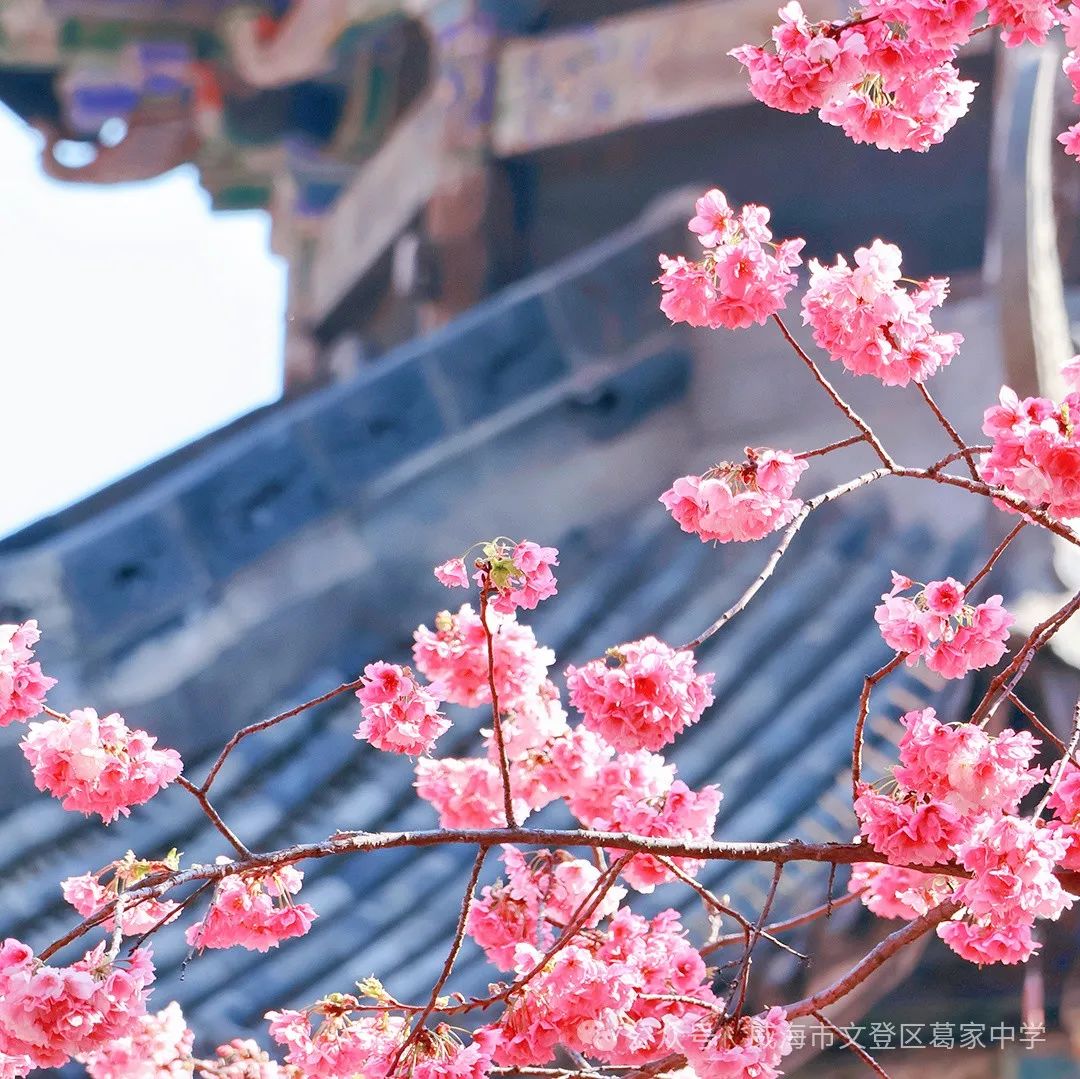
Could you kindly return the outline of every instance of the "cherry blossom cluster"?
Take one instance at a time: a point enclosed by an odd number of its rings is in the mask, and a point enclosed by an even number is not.
[[[863,904],[879,917],[913,919],[925,914],[953,895],[954,887],[952,879],[941,875],[925,873],[885,863],[855,863],[849,878],[848,892],[860,895]]]
[[[783,1009],[774,1007],[761,1014],[723,1023],[718,1028],[715,1016],[706,1015],[688,1016],[679,1027],[678,1043],[695,1076],[767,1079],[774,1079],[781,1074],[780,1063],[792,1048],[790,1025]]]
[[[877,239],[868,247],[856,249],[853,267],[840,255],[832,267],[810,260],[810,285],[802,301],[803,322],[811,327],[815,343],[853,374],[877,377],[884,385],[907,386],[911,380],[921,384],[952,360],[964,338],[958,333],[938,333],[931,321],[930,312],[945,302],[948,280],[931,278],[909,291],[902,284],[900,248]]]
[[[1018,814],[1021,800],[1045,777],[1042,769],[1030,766],[1040,744],[1030,733],[1005,730],[995,737],[973,724],[940,724],[932,708],[901,717],[906,730],[899,747],[899,765],[893,770],[897,786],[887,795],[862,784],[855,805],[863,836],[897,868],[858,867],[849,886],[853,890],[867,889],[862,901],[885,917],[921,914],[950,893],[962,906],[953,919],[939,926],[939,935],[960,956],[978,964],[1024,962],[1038,947],[1031,930],[1037,919],[1056,920],[1072,903],[1054,872],[1065,864],[1072,837]],[[959,883],[906,868],[954,862],[972,874]]]
[[[1057,8],[1056,12],[1064,28],[1065,43],[1067,50],[1062,66],[1065,74],[1072,88],[1074,104],[1080,104],[1080,46],[1080,7],[1072,3],[1064,14]],[[1058,140],[1063,146],[1066,152],[1074,157],[1080,158],[1080,123],[1076,123],[1058,136]]]
[[[997,486],[1037,507],[1044,507],[1053,516],[1067,518],[1080,515],[1080,438],[1074,425],[1080,413],[1080,392],[1074,388],[1059,405],[1043,397],[1021,399],[1006,386],[1001,391],[998,404],[985,410],[983,431],[992,438],[992,449],[979,462],[979,473],[989,485]],[[1013,509],[1006,500],[998,500],[999,508]]]
[[[198,1060],[198,1074],[205,1079],[305,1079],[304,1074],[295,1066],[282,1064],[274,1060],[252,1039],[235,1039],[229,1043],[216,1049],[216,1061]]]
[[[493,589],[496,594],[491,607],[505,614],[511,614],[519,608],[532,610],[542,601],[557,593],[557,583],[551,567],[558,565],[558,550],[525,540],[518,542],[497,539],[481,545],[483,557],[477,560],[473,578],[480,587]],[[468,571],[463,558],[455,558],[441,564],[434,569],[435,577],[447,587],[469,587]]]
[[[98,872],[69,877],[60,885],[64,899],[82,916],[91,917],[124,895],[124,891],[153,873],[162,872],[175,872],[179,867],[179,856],[174,849],[165,859],[158,861],[138,860],[130,850],[124,858],[113,863]],[[118,904],[122,934],[137,937],[173,920],[180,908],[176,902],[167,899],[141,898],[129,905],[125,899]],[[107,930],[112,930],[116,920],[111,916],[101,924]]]
[[[100,718],[94,709],[73,710],[68,716],[31,724],[20,746],[31,767],[36,787],[58,798],[65,809],[89,814],[97,813],[106,824],[129,812],[130,807],[143,804],[174,781],[184,768],[176,750],[155,748],[157,739],[141,729],[130,729],[117,712]]]
[[[361,702],[363,719],[354,737],[367,740],[376,748],[386,751],[418,756],[430,751],[434,743],[451,726],[450,721],[439,709],[439,701],[430,688],[419,684],[409,668],[379,661],[365,667],[362,687],[355,692]]]
[[[532,944],[545,952],[556,940],[556,929],[570,924],[593,892],[602,873],[593,864],[562,852],[540,851],[527,857],[515,847],[503,846],[502,855],[506,878],[483,888],[480,898],[471,905],[466,928],[469,934],[484,951],[491,963],[502,971],[514,969],[516,949],[523,944]],[[592,911],[581,923],[588,929],[616,912],[627,893],[625,889],[615,886],[602,895]]]
[[[672,1049],[685,1053],[696,1035],[694,1020],[706,1013],[718,1026],[724,1010],[711,991],[709,974],[698,950],[689,943],[677,911],[666,910],[649,920],[623,907],[611,918],[607,927],[583,934],[540,967],[542,952],[529,941],[517,946],[514,970],[520,975],[536,974],[511,996],[500,1019],[488,1029],[498,1033],[493,1057],[495,1064],[510,1067],[553,1062],[557,1045],[613,1065],[640,1066],[656,1060]]]
[[[194,1035],[187,1025],[179,1004],[172,1002],[160,1011],[142,1015],[134,1023],[129,1033],[112,1041],[102,1048],[83,1059],[91,1079],[188,1079],[192,1073],[192,1054]]]
[[[219,882],[204,918],[190,926],[185,933],[188,944],[197,949],[239,947],[264,952],[279,945],[281,941],[306,934],[317,915],[309,905],[296,903],[290,898],[302,888],[303,872],[291,866],[283,866],[268,872],[255,872],[228,876]]]
[[[1046,828],[1058,838],[1068,843],[1067,851],[1061,862],[1063,868],[1073,871],[1080,870],[1080,768],[1071,761],[1060,761],[1052,767],[1049,778],[1052,788],[1046,804],[1053,814]]]
[[[33,1068],[59,1068],[72,1058],[87,1057],[132,1034],[145,1010],[145,999],[155,975],[148,949],[135,949],[124,967],[106,952],[104,942],[71,966],[55,967],[40,962],[29,947],[12,937],[0,944],[0,1053],[12,1058],[28,1060]],[[14,1075],[27,1074],[9,1062]]]
[[[765,207],[748,204],[736,213],[720,190],[713,189],[696,201],[696,215],[688,224],[706,250],[700,260],[660,255],[662,299],[661,308],[671,321],[697,327],[738,329],[762,323],[784,307],[786,295],[798,280],[793,268],[801,263],[802,239],[785,240],[775,245],[768,224],[770,213]]]
[[[712,674],[697,674],[695,657],[691,651],[678,651],[653,636],[608,650],[606,659],[596,659],[579,668],[570,665],[566,672],[569,702],[582,713],[584,726],[599,735],[617,750],[633,751],[640,749],[656,751],[669,744],[687,727],[696,723],[714,700],[711,692]]]
[[[802,501],[791,497],[797,482],[809,464],[788,452],[765,448],[754,449],[747,447],[745,462],[719,464],[701,476],[689,475],[678,478],[659,498],[684,532],[695,534],[704,542],[756,541],[789,524],[803,506]]]
[[[996,595],[974,606],[967,603],[963,585],[952,578],[929,582],[912,597],[900,594],[916,586],[910,579],[894,572],[892,590],[882,596],[882,602],[874,611],[884,641],[899,653],[904,653],[910,666],[922,659],[930,669],[948,679],[961,678],[969,672],[995,664],[1004,655],[1013,618],[1002,605],[1002,596]]]
[[[843,22],[811,22],[795,0],[782,8],[769,45],[744,45],[730,52],[747,70],[751,94],[770,107],[795,114],[817,110],[822,121],[841,128],[854,141],[896,151],[925,151],[940,141],[970,107],[976,84],[960,78],[955,63],[958,50],[985,27],[996,27],[1006,47],[1044,43],[1055,24],[1063,24],[1068,52],[1063,67],[1080,103],[1080,21],[1075,4],[1067,9],[1049,0],[867,0]],[[1068,153],[1080,156],[1080,123],[1058,137]],[[984,11],[987,20],[975,25]]]
[[[413,653],[415,665],[432,684],[432,690],[441,700],[469,707],[490,703],[486,634],[480,617],[468,603],[455,614],[445,611],[435,617],[434,630],[422,625],[415,631]],[[500,707],[510,708],[534,698],[546,682],[548,670],[555,661],[554,651],[538,645],[532,629],[517,622],[514,615],[488,611],[487,620],[492,634],[494,657],[494,679]]]
[[[448,1024],[439,1024],[433,1029],[419,1029],[409,1043],[409,1028],[404,1018],[384,1011],[355,1014],[362,1006],[360,998],[336,993],[302,1012],[293,1010],[268,1013],[271,1037],[286,1050],[286,1061],[307,1079],[348,1079],[361,1074],[367,1079],[385,1079],[394,1072],[424,1079],[488,1079],[495,1039],[489,1031],[478,1030],[467,1045]],[[364,985],[381,1001],[384,997],[378,983],[371,979]]]
[[[771,47],[744,45],[730,52],[747,69],[752,95],[772,108],[803,114],[817,108],[821,120],[841,128],[853,141],[872,144],[883,149],[925,151],[938,142],[969,109],[976,84],[960,78],[954,63],[955,48],[970,32],[970,23],[963,25],[971,1],[953,4],[882,0],[864,6],[864,18],[852,18],[848,23],[810,22],[797,1],[793,0],[779,11],[781,21],[773,30]],[[901,26],[908,14],[912,17],[908,30]],[[933,9],[947,9],[944,19]]]
[[[39,663],[35,661],[32,647],[40,638],[37,621],[31,620],[20,625],[0,623],[0,727],[30,719],[41,713],[47,691],[56,684],[56,680],[43,674]]]

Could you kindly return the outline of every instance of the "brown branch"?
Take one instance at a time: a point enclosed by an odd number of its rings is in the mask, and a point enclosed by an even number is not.
[[[866,434],[858,434],[845,439],[834,442],[821,447],[800,452],[793,455],[797,460],[804,460],[825,455],[839,449],[864,442],[866,442]]]
[[[1036,713],[1019,698],[1013,691],[1009,690],[1006,694],[1007,699],[1011,701],[1028,720],[1039,731],[1064,754],[1068,752],[1066,743],[1053,731],[1040,720]],[[1069,760],[1080,768],[1080,764],[1073,755]]]
[[[775,939],[770,935],[796,928],[825,916],[830,916],[831,912],[860,898],[862,891],[848,894],[823,904],[803,914],[778,922],[767,925],[763,930],[763,936],[770,940]],[[704,957],[722,948],[745,940],[745,933],[732,933],[718,938],[699,951]]]
[[[936,473],[941,469],[965,456],[964,451],[957,450],[943,457],[933,464],[926,471],[929,473]],[[966,446],[965,451],[973,453],[988,453],[994,448],[990,445],[973,445],[971,446]]]
[[[968,582],[965,586],[965,595],[969,595],[972,591],[990,571],[1011,543],[1027,525],[1027,520],[1021,519],[991,553],[982,567]]]
[[[343,693],[355,690],[362,685],[362,678],[342,684],[323,694],[268,719],[248,725],[236,732],[222,750],[210,769],[205,779],[199,788],[203,794],[207,793],[228,757],[239,742],[251,735],[261,732],[289,719],[311,708],[326,702]]]
[[[489,590],[486,584],[480,590],[480,618],[486,640],[488,681],[492,707],[493,728],[503,787],[504,811],[508,828],[516,828],[516,820],[514,812],[510,770],[504,739],[494,671],[494,641],[487,617]]]
[[[477,853],[462,901],[460,912],[454,936],[440,975],[431,992],[429,1001],[411,1029],[409,1034],[395,1054],[387,1073],[388,1076],[393,1076],[399,1066],[404,1060],[409,1049],[419,1037],[427,1020],[436,1008],[439,995],[451,974],[464,939],[469,914],[479,876],[490,847],[482,846]]]
[[[897,653],[891,660],[872,674],[865,678],[860,696],[858,714],[853,737],[852,760],[852,785],[853,799],[858,797],[858,788],[861,781],[863,741],[864,728],[869,712],[870,699],[873,687],[899,666],[906,659],[907,653]]]
[[[784,866],[779,863],[775,865],[771,884],[758,919],[752,931],[744,952],[739,970],[736,976],[736,984],[739,988],[734,1014],[741,1017],[748,990],[753,949],[761,935],[763,927],[773,904],[782,875]],[[730,1005],[730,996],[727,1003]]]
[[[784,1007],[788,1018],[810,1015],[839,1000],[881,966],[894,954],[955,914],[963,905],[953,899],[939,905],[924,915],[891,934],[877,945],[845,974],[830,985],[809,997]]]
[[[1033,819],[1038,820],[1065,775],[1065,760],[1063,757],[1056,772],[1032,815]],[[1080,700],[1078,700],[1073,710],[1071,737],[1064,754],[1065,758],[1072,762],[1080,740]]]
[[[977,481],[979,478],[974,459],[968,446],[942,411],[922,381],[915,384],[925,402],[953,442],[958,448],[958,452],[967,465],[972,479]]]
[[[820,370],[815,362],[796,340],[790,332],[779,314],[773,314],[772,318],[779,328],[785,339],[805,365],[836,406],[861,432],[884,466],[891,470],[896,467],[894,461],[869,426],[840,395]]]
[[[897,466],[889,471],[894,475],[900,477],[929,480],[939,484],[956,487],[992,500],[1001,501],[1071,544],[1080,546],[1080,536],[1066,525],[1052,517],[1045,511],[1034,506],[1003,488],[995,488],[983,482],[926,469]]]
[[[770,556],[761,572],[735,603],[705,630],[690,642],[682,646],[682,650],[694,650],[707,640],[746,607],[756,594],[772,575],[795,535],[813,511],[823,505],[889,474],[886,469],[876,469],[829,490],[805,502],[785,530],[781,540]]]
[[[1080,606],[1080,591],[1055,612],[1042,622],[1035,626],[1013,660],[992,680],[979,704],[971,715],[971,722],[976,723],[988,717],[998,700],[1012,690],[1034,655],[1075,612]]]
[[[250,857],[251,852],[227,825],[207,798],[205,791],[197,786],[181,774],[177,777],[176,782],[195,797],[204,813],[217,829],[226,839],[242,858]]]
[[[826,1028],[843,1039],[842,1046],[849,1049],[875,1073],[885,1079],[889,1079],[888,1075],[867,1051],[845,1032],[834,1024],[821,1011],[815,1010],[810,1013]]]

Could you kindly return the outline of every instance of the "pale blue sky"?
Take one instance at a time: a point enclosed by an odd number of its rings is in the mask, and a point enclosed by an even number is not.
[[[269,218],[261,212],[212,214],[192,168],[183,168],[150,183],[107,187],[62,184],[44,177],[36,164],[40,138],[0,107],[0,434],[6,446],[7,469],[0,501],[0,536],[70,502],[280,394],[285,277],[283,261],[268,254]]]

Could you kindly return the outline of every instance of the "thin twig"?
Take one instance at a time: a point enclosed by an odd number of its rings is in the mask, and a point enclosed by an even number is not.
[[[888,1075],[871,1055],[843,1030],[835,1025],[820,1010],[813,1010],[810,1014],[829,1030],[843,1039],[842,1046],[850,1050],[877,1075],[889,1079]]]
[[[1040,720],[1036,713],[1019,698],[1012,690],[1006,692],[1006,696],[1028,720],[1039,731],[1064,754],[1068,751],[1066,743],[1053,731]],[[1072,763],[1080,766],[1074,755],[1070,757]]]
[[[752,925],[746,918],[733,908],[723,902],[710,890],[679,868],[673,860],[663,857],[656,859],[679,879],[698,894],[708,906],[719,913],[730,917],[742,927],[743,933],[735,935],[737,939],[741,937],[745,944],[749,944]],[[761,936],[799,959],[806,961],[809,957],[776,938],[769,931],[769,927],[763,927],[760,932]]]
[[[949,420],[941,410],[925,385],[921,382],[915,383],[923,399],[955,445],[968,467],[972,480],[978,480],[979,478],[974,459],[968,446]]]
[[[969,595],[972,591],[990,571],[1007,548],[1025,527],[1029,522],[1025,519],[1021,519],[991,553],[982,567],[968,582],[965,587],[965,596]]]
[[[428,1003],[414,1024],[408,1036],[398,1049],[388,1070],[387,1075],[392,1076],[398,1067],[404,1060],[408,1050],[420,1036],[426,1022],[437,1006],[439,994],[450,977],[465,936],[466,928],[477,882],[490,847],[482,846],[477,853],[462,901],[460,912],[454,936],[440,975],[431,992]]]
[[[786,340],[836,406],[861,432],[884,466],[890,470],[895,468],[895,463],[870,427],[840,395],[820,370],[815,362],[792,335],[779,314],[772,314],[773,321],[777,324]]]
[[[486,640],[488,681],[492,707],[493,728],[503,787],[504,810],[508,828],[516,828],[516,820],[514,812],[510,769],[504,739],[494,668],[494,640],[487,618],[489,590],[485,585],[480,591],[480,618]]]
[[[752,931],[744,953],[736,981],[739,991],[734,1013],[736,1017],[741,1017],[748,990],[753,949],[761,935],[765,923],[774,901],[784,868],[782,864],[776,864],[769,890],[758,919]]]
[[[179,775],[176,780],[177,784],[185,789],[195,797],[206,816],[242,858],[248,858],[251,853],[224,821],[208,799],[205,792],[190,781],[184,775]]]
[[[793,455],[797,460],[804,460],[825,455],[842,448],[861,443],[866,441],[866,435],[861,433],[839,441],[834,442],[818,448],[800,452]]]
[[[955,914],[963,905],[954,899],[945,902],[891,934],[877,945],[845,974],[829,985],[811,996],[784,1007],[788,1018],[810,1015],[841,999],[853,988],[881,966],[894,954]]]
[[[877,684],[900,665],[906,657],[908,653],[897,653],[892,659],[872,674],[865,678],[860,696],[858,713],[854,731],[852,754],[852,785],[853,799],[858,798],[858,789],[861,781],[864,726],[868,717],[872,690]]]
[[[1064,758],[1063,758],[1046,790],[1032,815],[1033,820],[1039,820],[1046,806],[1064,777],[1066,771]],[[1065,751],[1064,757],[1072,761],[1080,740],[1080,700],[1078,700],[1074,708],[1072,720],[1072,729],[1069,743]]]
[[[694,650],[711,637],[748,605],[752,599],[773,574],[795,535],[813,511],[823,505],[889,474],[886,469],[875,469],[806,501],[785,530],[781,540],[770,556],[761,572],[735,603],[705,630],[690,642],[682,646],[682,650]]]
[[[265,720],[248,725],[236,732],[226,744],[213,764],[199,789],[205,794],[210,788],[228,757],[239,742],[251,735],[261,732],[298,715],[311,708],[324,703],[343,693],[355,690],[362,685],[362,678],[343,684],[321,695]]]
[[[860,898],[862,891],[850,893],[819,906],[803,914],[778,922],[767,925],[763,931],[763,935],[770,934],[767,939],[774,939],[770,935],[796,928],[825,916],[830,916],[832,912]],[[732,933],[718,938],[700,950],[703,956],[711,954],[722,948],[745,940],[745,933]]]
[[[1033,629],[1015,657],[991,682],[982,699],[972,714],[971,722],[978,723],[989,715],[1000,697],[1015,688],[1015,683],[1023,673],[1034,654],[1080,607],[1080,592],[1077,592],[1060,608]]]

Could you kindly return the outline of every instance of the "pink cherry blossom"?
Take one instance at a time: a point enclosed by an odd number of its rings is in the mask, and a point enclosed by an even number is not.
[[[542,547],[531,541],[521,541],[511,546],[502,539],[483,544],[483,560],[479,562],[474,579],[481,588],[494,588],[495,596],[491,604],[494,610],[510,615],[518,608],[530,610],[557,592],[556,580],[551,568],[558,565],[558,550],[552,547]]]
[[[926,913],[952,894],[954,886],[950,878],[881,863],[856,863],[852,868],[847,891],[860,894],[861,902],[876,915],[886,918],[914,919]]]
[[[92,708],[72,711],[68,717],[31,724],[20,746],[33,771],[36,787],[58,798],[65,809],[89,814],[98,813],[106,823],[129,813],[129,807],[144,803],[175,780],[184,766],[175,749],[154,749],[157,739],[142,730],[128,728],[122,717],[116,713],[100,718]]]
[[[419,756],[429,752],[438,738],[449,729],[451,722],[439,709],[439,701],[429,688],[418,683],[409,668],[380,662],[365,666],[363,684],[355,693],[362,704],[363,719],[355,734],[355,738],[368,740],[372,745],[381,750]]]
[[[536,852],[527,858],[514,847],[503,847],[503,857],[507,879],[485,887],[470,909],[466,931],[484,950],[490,961],[501,970],[510,970],[514,967],[516,949],[519,944],[532,943],[546,949],[555,942],[555,927],[568,925],[592,891],[601,873],[592,863],[547,851]],[[611,887],[583,924],[591,928],[615,913],[627,891],[620,887]]]
[[[467,569],[462,558],[453,558],[435,567],[434,572],[435,577],[446,587],[469,587],[469,581]]]
[[[770,315],[783,308],[788,291],[798,280],[792,269],[802,261],[799,255],[804,243],[801,239],[772,244],[772,233],[767,226],[769,210],[748,204],[737,215],[729,208],[724,194],[714,188],[699,200],[690,226],[707,248],[702,259],[697,262],[660,255],[662,299],[660,307],[674,323],[684,322],[692,326],[736,329],[764,323]]]
[[[26,945],[10,937],[0,945],[0,1052],[10,1057],[28,1057],[35,1068],[60,1068],[71,1058],[89,1056],[134,1033],[145,1010],[145,1000],[154,976],[149,949],[135,949],[123,966],[106,955],[104,942],[71,966],[56,967],[43,964]]]
[[[585,827],[598,828],[610,817],[613,800],[621,795],[635,802],[661,803],[671,789],[677,770],[660,755],[643,750],[611,756],[607,745],[593,735],[594,742],[584,744],[593,752],[576,777],[568,777],[565,796],[570,810]],[[602,746],[610,756],[605,757],[595,750]],[[557,763],[565,767],[565,761],[557,758]]]
[[[747,68],[752,96],[770,107],[793,113],[805,113],[820,107],[850,84],[858,82],[862,75],[867,48],[866,40],[860,28],[837,30],[827,22],[810,23],[797,0],[793,0],[780,9],[780,23],[772,30],[773,48],[745,45],[730,51],[731,55]]]
[[[569,700],[582,714],[584,725],[598,734],[617,750],[635,751],[642,748],[655,751],[672,742],[681,731],[697,722],[714,699],[711,692],[712,674],[697,674],[693,652],[677,651],[655,637],[647,637],[609,651],[610,662],[598,658],[579,668],[570,665],[566,671]]]
[[[471,707],[490,703],[486,638],[480,618],[470,605],[464,604],[456,614],[443,611],[436,617],[434,631],[422,625],[415,632],[413,654],[415,665],[432,683],[432,691],[442,700]],[[493,638],[495,680],[500,709],[512,709],[533,699],[548,681],[548,669],[555,661],[554,651],[539,646],[531,628],[518,623],[513,615],[489,610],[487,617]]]
[[[433,760],[422,756],[417,762],[415,787],[419,796],[432,805],[439,815],[440,827],[447,829],[473,829],[506,826],[502,780],[498,766],[487,759],[479,758]],[[520,824],[529,814],[529,806],[516,791],[514,801],[515,816]]]
[[[1072,418],[1080,414],[1080,393],[1069,393],[1059,407],[1046,398],[1019,399],[1011,389],[1003,387],[997,404],[984,412],[983,431],[993,439],[991,452],[981,458],[979,470],[982,480],[993,486],[998,486],[1037,507],[1044,507],[1054,516],[1066,518],[1080,515],[1080,440]],[[998,500],[998,507],[1010,512],[1015,512],[1007,502]]]
[[[814,341],[832,357],[856,375],[872,375],[887,385],[906,386],[910,381],[923,382],[952,360],[964,338],[958,333],[939,333],[931,322],[930,311],[942,304],[948,287],[945,281],[930,279],[909,292],[901,283],[901,253],[897,247],[876,239],[870,247],[856,249],[854,269],[841,255],[832,267],[810,260],[810,286],[802,302],[803,323],[812,326]]]
[[[215,1052],[217,1059],[213,1061],[199,1061],[199,1075],[204,1079],[304,1079],[303,1073],[296,1066],[280,1064],[274,1060],[251,1039],[235,1039],[229,1043],[218,1047]]]
[[[996,595],[975,606],[966,603],[963,586],[952,578],[930,582],[913,597],[900,596],[898,581],[911,582],[894,573],[894,585],[890,592],[882,595],[882,602],[875,610],[875,618],[881,628],[882,637],[889,646],[906,655],[908,665],[915,665],[921,658],[930,669],[949,679],[962,677],[970,671],[996,664],[1004,655],[1013,618],[1001,605],[1001,596]]]
[[[1025,924],[1001,926],[961,919],[942,922],[937,929],[938,936],[961,958],[981,966],[999,963],[1008,965],[1026,962],[1041,946],[1034,938],[1030,926]]]
[[[1059,21],[1057,4],[1050,0],[988,0],[988,17],[990,24],[1001,27],[1001,37],[1008,47],[1014,47],[1030,42],[1039,45],[1044,44],[1049,32]]]
[[[42,712],[46,692],[56,684],[56,680],[43,674],[39,663],[34,661],[32,647],[40,638],[37,621],[31,620],[20,625],[0,624],[0,728],[13,722],[29,720]]]
[[[641,799],[621,794],[614,797],[604,816],[594,824],[599,830],[686,840],[707,840],[712,838],[722,794],[716,785],[708,785],[695,792],[680,780],[675,780],[660,799]],[[676,879],[653,855],[636,854],[623,870],[623,878],[638,891],[645,893],[653,891],[656,885]],[[692,858],[674,858],[674,862],[686,873],[694,876],[704,863]]]
[[[69,877],[61,883],[62,896],[79,914],[86,918],[93,916],[109,903],[122,897],[121,912],[121,926],[124,936],[139,936],[173,920],[180,909],[179,904],[168,899],[127,897],[123,890],[153,872],[174,870],[177,866],[176,862],[149,862],[137,860],[130,853],[126,858],[112,864],[96,874],[86,874]],[[115,924],[114,918],[110,917],[101,924],[105,930],[111,931]],[[112,875],[109,881],[102,883],[102,877]]]
[[[960,813],[944,802],[908,797],[893,797],[882,794],[863,784],[854,804],[862,835],[867,838],[874,849],[897,865],[931,865],[951,862],[953,846],[962,841],[967,833],[966,823]]]
[[[696,1075],[716,1079],[776,1079],[781,1073],[780,1062],[792,1049],[790,1025],[782,1008],[774,1007],[759,1015],[727,1019],[718,1025],[716,1015],[706,1010],[689,1016],[676,1027],[676,1043]]]
[[[981,817],[973,826],[967,839],[956,846],[957,861],[974,875],[957,889],[957,898],[962,900],[970,913],[995,925],[1032,924],[1036,918],[1054,920],[1075,901],[1062,887],[1054,871],[1066,854],[1068,843],[1029,819],[1008,815]]]
[[[659,497],[684,532],[697,534],[703,542],[754,541],[789,524],[802,507],[802,501],[790,498],[798,480],[808,466],[806,462],[785,451],[747,448],[747,461],[741,464],[721,463],[701,476],[688,475],[675,480],[672,487]]]
[[[911,37],[936,49],[947,49],[964,44],[969,40],[976,16],[986,8],[987,0],[871,0],[862,6],[863,15],[876,15],[887,23],[903,24]]]
[[[935,63],[927,56],[924,67],[906,63],[893,68],[882,62],[882,52],[875,50],[871,55],[866,76],[847,96],[827,102],[818,112],[822,121],[841,128],[853,141],[897,152],[908,150],[923,152],[940,143],[951,128],[969,111],[976,84],[960,78],[958,69],[949,62]],[[948,359],[931,357],[918,364],[914,356],[907,360],[913,367],[941,365]],[[948,342],[935,342],[935,353],[951,357]],[[897,49],[898,42],[889,40],[885,49]]]
[[[1047,825],[1047,831],[1068,844],[1068,850],[1059,863],[1062,868],[1075,871],[1080,869],[1080,768],[1068,761],[1059,761],[1051,767],[1048,778],[1055,786],[1046,803],[1053,815],[1052,819]],[[1060,779],[1057,774],[1063,770]]]
[[[114,1040],[100,1050],[86,1057],[84,1062],[91,1079],[188,1079],[192,1074],[193,1033],[187,1026],[179,1004],[172,1002],[159,1012],[143,1014],[128,1035]]]
[[[993,737],[976,725],[968,723],[945,725],[938,722],[934,708],[904,714],[900,721],[906,729],[899,747],[900,765],[894,770],[897,781],[907,789],[946,802],[963,814],[1016,813],[1021,799],[1043,778],[1043,769],[1029,767],[1041,744],[1030,733],[1005,730]]]
[[[354,997],[336,994],[302,1012],[293,1010],[272,1011],[267,1014],[270,1034],[274,1041],[286,1049],[286,1061],[298,1069],[306,1079],[342,1079],[361,1074],[370,1079],[380,1079],[388,1075],[391,1063],[406,1034],[405,1020],[398,1016],[387,1013],[352,1016],[351,1012],[359,1003]]]
[[[218,883],[206,915],[187,929],[186,938],[189,945],[197,949],[239,947],[264,953],[284,940],[306,934],[317,915],[309,905],[295,903],[291,897],[301,889],[303,873],[290,865],[271,871],[228,875]]]

